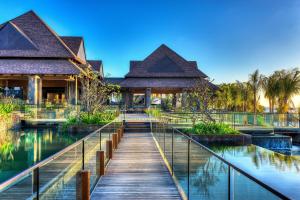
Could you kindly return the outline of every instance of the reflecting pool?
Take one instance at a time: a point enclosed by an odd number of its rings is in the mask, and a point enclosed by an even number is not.
[[[161,132],[160,129],[154,129],[154,136],[158,143],[169,165],[173,167],[174,176],[178,184],[189,199],[241,199],[245,200],[278,199],[280,198],[253,180],[234,169],[213,154],[194,142],[189,142],[188,138],[177,132],[172,133],[172,131]],[[278,153],[255,145],[243,146],[225,146],[219,145],[217,146],[209,146],[210,149],[230,163],[237,167],[265,185],[267,185],[290,199],[300,199],[300,156],[291,156]]]
[[[291,156],[280,154],[264,148],[254,145],[249,146],[223,147],[222,146],[216,147],[211,147],[211,149],[221,156],[252,176],[275,189],[285,195],[293,199],[300,199],[300,156]],[[244,181],[239,184],[244,186],[245,182]]]
[[[75,135],[70,134],[61,132],[57,127],[52,128],[42,128],[26,129],[3,132],[0,133],[0,183],[10,178],[31,166],[40,161],[52,155],[67,146],[73,143],[77,140],[81,138],[85,135],[84,133]]]

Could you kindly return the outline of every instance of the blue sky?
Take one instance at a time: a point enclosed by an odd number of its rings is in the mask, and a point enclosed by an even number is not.
[[[250,0],[246,1],[238,0],[221,1],[217,0],[184,0],[180,1],[172,0],[118,0],[108,0],[104,1],[98,0],[44,0],[40,1],[34,0],[0,0],[0,24],[29,10],[33,10],[42,18],[60,35],[84,36],[88,59],[100,59],[104,61],[105,73],[109,73],[113,76],[122,76],[128,72],[129,60],[136,60],[143,59],[162,43],[166,44],[188,60],[197,60],[200,69],[206,73],[218,83],[239,80],[246,80],[251,72],[258,68],[263,74],[269,74],[276,69],[300,67],[300,1],[288,0]]]

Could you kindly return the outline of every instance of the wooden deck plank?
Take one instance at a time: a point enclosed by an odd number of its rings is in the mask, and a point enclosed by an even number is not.
[[[91,200],[104,199],[182,199],[173,180],[169,173],[150,133],[126,133],[112,159],[107,167],[105,176],[102,177],[97,184],[91,196]]]

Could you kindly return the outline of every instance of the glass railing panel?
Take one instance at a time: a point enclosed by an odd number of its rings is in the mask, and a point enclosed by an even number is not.
[[[188,193],[188,139],[180,133],[176,131],[174,133],[174,150],[173,165],[174,175],[178,182],[181,187],[186,194]]]
[[[0,199],[6,200],[19,199],[21,200],[30,199],[34,198],[36,195],[36,190],[37,189],[33,188],[34,182],[33,183],[32,171],[25,176],[16,181],[13,185],[9,185],[7,188],[0,191]]]
[[[190,168],[189,195],[190,199],[209,199],[213,200],[218,199],[228,199],[228,165],[203,148],[197,144],[191,141],[190,148]]]
[[[76,173],[82,169],[82,142],[76,146],[68,150],[56,158],[50,161],[43,166],[39,168],[40,186],[40,199],[61,199],[70,198],[68,199],[76,198]]]
[[[247,177],[246,176],[231,168],[231,183],[230,188],[231,198],[233,199],[254,200],[266,199],[270,200],[274,200],[281,199],[257,183]]]
[[[172,141],[173,129],[169,128],[164,132],[164,153],[166,160],[167,158],[168,163],[170,163],[171,165],[172,159]]]
[[[107,151],[106,146],[106,141],[111,140],[111,136],[113,132],[113,128],[112,126],[108,126],[104,128],[101,131],[101,150],[105,151],[104,152],[105,158],[105,164],[107,164],[109,160],[109,158],[107,156],[106,149]]]
[[[96,168],[97,163],[96,152],[100,150],[100,136],[99,131],[97,131],[88,138],[84,140],[84,169],[90,171],[90,186],[91,190],[95,185],[98,179]]]

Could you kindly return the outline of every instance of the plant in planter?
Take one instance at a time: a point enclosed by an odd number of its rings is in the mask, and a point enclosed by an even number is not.
[[[190,134],[203,135],[225,135],[240,134],[238,131],[232,128],[227,124],[221,123],[209,122],[205,123],[201,122],[194,125],[192,128],[186,129],[185,133],[186,132]]]
[[[243,134],[236,130],[232,128],[227,124],[211,122],[205,123],[201,122],[196,124],[191,128],[187,129],[184,130],[185,133],[190,134],[192,138],[201,143],[212,145],[210,144],[234,145],[248,145],[252,143],[251,136],[249,135]]]

